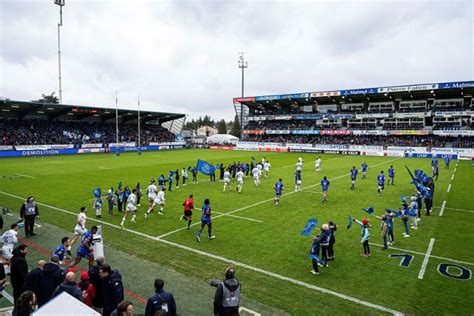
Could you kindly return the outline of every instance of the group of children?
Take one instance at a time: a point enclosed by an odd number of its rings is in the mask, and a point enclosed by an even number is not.
[[[336,241],[335,237],[335,233],[337,229],[337,226],[334,222],[330,221],[322,225],[321,229],[321,233],[312,238],[312,245],[310,251],[310,257],[312,260],[312,264],[313,268],[310,272],[314,274],[319,275],[319,266],[324,267],[329,267],[328,261],[334,260],[334,245]]]

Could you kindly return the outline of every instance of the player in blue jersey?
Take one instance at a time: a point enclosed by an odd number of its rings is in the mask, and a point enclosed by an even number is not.
[[[322,181],[321,180],[321,185],[323,193],[322,201],[324,204],[327,200],[327,193],[330,183],[330,182],[325,175]]]
[[[301,172],[302,171],[296,171],[295,174],[295,192],[301,192],[302,181]]]
[[[64,259],[68,259],[69,260],[71,259],[69,255],[66,255],[67,251],[67,249],[70,245],[71,242],[69,237],[63,237],[61,241],[61,245],[57,246],[54,251],[52,256],[58,258],[59,262],[60,266],[61,265],[64,263]]]
[[[437,170],[438,166],[438,160],[435,158],[433,158],[431,162],[432,171],[433,173],[433,178],[435,175],[435,166]]]
[[[432,167],[433,173],[433,177],[437,182],[439,175],[439,169],[437,164]]]
[[[445,169],[449,169],[450,162],[450,158],[449,156],[445,156],[444,160],[445,162]]]
[[[356,167],[354,165],[353,167],[350,172],[351,172],[351,181],[352,179],[351,186],[351,190],[355,190],[355,182],[357,178],[358,174],[358,169],[354,168]]]
[[[77,250],[76,258],[74,260],[70,265],[69,268],[73,268],[80,262],[82,258],[87,258],[89,261],[89,270],[93,265],[94,261],[93,250],[92,248],[93,244],[93,235],[97,233],[98,228],[97,226],[93,226],[90,231],[88,230],[87,229],[82,238],[81,243]]]
[[[364,161],[362,165],[361,164],[362,174],[362,179],[366,179],[366,174],[368,166],[365,161]]]
[[[201,225],[201,226],[196,237],[196,239],[199,243],[201,241],[200,237],[203,229],[206,225],[208,228],[208,239],[214,239],[216,235],[212,235],[212,229],[211,212],[210,201],[209,199],[205,199],[204,204],[202,208]]]
[[[388,184],[390,184],[390,180],[391,180],[391,184],[394,185],[394,181],[395,171],[392,165],[391,165],[389,169],[388,170],[388,175],[389,177]]]
[[[274,186],[275,194],[276,195],[274,199],[274,204],[277,205],[279,204],[279,201],[282,195],[282,192],[284,188],[281,177],[275,184]]]
[[[378,189],[378,195],[382,193],[384,189],[385,180],[385,176],[383,171],[382,170],[378,176],[377,175]]]

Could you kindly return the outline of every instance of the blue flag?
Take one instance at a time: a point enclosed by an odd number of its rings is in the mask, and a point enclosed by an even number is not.
[[[351,228],[353,223],[353,219],[351,215],[349,215],[348,218],[348,222],[347,229],[350,229]]]
[[[206,175],[210,175],[214,173],[215,171],[215,167],[208,163],[208,162],[198,159],[196,168],[197,170],[198,171]]]
[[[122,187],[122,181],[119,181],[118,185],[118,189],[119,191]]]
[[[401,202],[405,204],[409,204],[407,202],[407,197],[406,196],[402,196],[401,198]]]
[[[368,208],[363,208],[363,212],[364,211],[370,215],[372,215],[374,212],[374,207],[372,206]]]
[[[386,212],[387,212],[396,217],[399,218],[401,217],[401,213],[393,210],[391,210],[387,208],[385,208]]]
[[[316,260],[317,263],[323,262],[322,261],[319,257],[315,255],[310,253],[308,256],[309,259],[313,259]]]
[[[305,227],[301,233],[301,235],[306,236],[312,235],[311,234],[312,230],[316,227],[318,220],[313,218],[312,218],[308,220],[308,222]]]
[[[96,197],[101,197],[101,188],[97,188],[93,190],[93,195]]]

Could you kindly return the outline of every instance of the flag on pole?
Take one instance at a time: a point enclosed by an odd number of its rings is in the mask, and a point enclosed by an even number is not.
[[[93,195],[96,197],[101,197],[101,188],[97,188],[93,190]]]
[[[196,169],[200,172],[204,174],[209,176],[215,172],[215,167],[213,166],[209,163],[203,160],[199,159],[198,158]]]
[[[351,229],[353,221],[353,219],[351,215],[349,215],[348,218],[348,222],[347,229]]]
[[[363,212],[364,211],[370,215],[373,215],[374,211],[374,207],[372,206],[368,207],[370,208],[363,208]]]

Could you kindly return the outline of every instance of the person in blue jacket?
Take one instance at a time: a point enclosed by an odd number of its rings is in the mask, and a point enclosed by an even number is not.
[[[169,316],[173,316],[177,315],[177,310],[175,301],[172,293],[163,290],[164,285],[164,281],[160,279],[155,279],[154,285],[155,291],[153,295],[148,298],[147,303],[145,310],[145,316],[154,316],[156,312],[160,310],[166,312],[162,314]]]
[[[319,275],[320,274],[318,265],[320,256],[320,236],[318,235],[313,238],[313,242],[310,250],[310,254],[312,258],[312,264],[313,268],[310,272],[314,274]]]
[[[321,252],[322,250],[321,258],[323,262],[321,263],[326,267],[328,267],[328,250],[330,242],[331,234],[328,224],[323,224],[321,230],[320,240]]]
[[[391,184],[394,185],[394,181],[395,171],[392,165],[391,165],[389,169],[388,168],[388,173],[389,179],[388,183],[389,185],[391,180]]]

